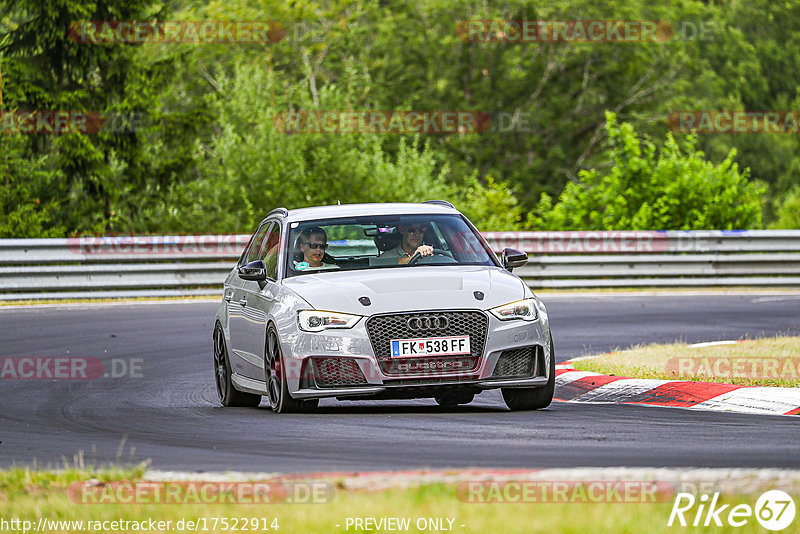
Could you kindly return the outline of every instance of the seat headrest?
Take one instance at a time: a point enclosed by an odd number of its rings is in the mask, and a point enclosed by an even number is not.
[[[376,246],[381,253],[392,249],[398,246],[402,240],[401,234],[397,232],[383,232],[378,234],[373,238]]]

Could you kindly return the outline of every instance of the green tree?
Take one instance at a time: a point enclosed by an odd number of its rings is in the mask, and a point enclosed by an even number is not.
[[[571,183],[587,185],[584,172],[608,173],[611,164],[604,112],[611,111],[643,135],[659,155],[676,152],[662,117],[677,110],[792,110],[800,104],[798,4],[737,0],[723,4],[691,0],[662,4],[639,0],[558,0],[540,5],[521,0],[493,4],[461,0],[334,0],[322,3],[305,0],[213,0],[169,2],[162,0],[8,0],[0,5],[0,48],[7,110],[50,109],[148,112],[150,125],[132,135],[28,136],[15,140],[13,151],[0,141],[6,164],[0,163],[0,185],[7,189],[2,216],[19,208],[35,215],[20,235],[37,235],[59,227],[68,233],[86,231],[147,232],[232,230],[277,202],[292,207],[317,202],[374,200],[434,194],[452,199],[486,228],[512,228],[536,206],[542,192],[555,196]],[[527,118],[524,130],[429,136],[416,140],[411,135],[290,136],[270,130],[273,114],[297,109],[388,110],[475,110]],[[280,43],[100,45],[79,44],[68,40],[66,29],[73,20],[165,20],[168,6],[173,20],[280,20],[289,31]],[[668,42],[593,43],[555,42],[468,42],[459,38],[457,22],[473,20],[660,20],[673,22],[678,33]],[[800,175],[800,139],[795,135],[718,135],[701,135],[681,147],[685,158],[695,149],[717,167],[734,163],[771,187],[763,218],[770,222]],[[659,203],[659,188],[629,201],[648,206],[637,217],[637,223],[664,224],[661,218],[645,214]],[[21,183],[11,169],[36,169],[37,184]],[[28,188],[40,204],[17,200]],[[710,34],[683,35],[689,29],[711,28]],[[705,225],[714,226],[721,218],[708,214]]]
[[[146,20],[166,14],[159,0],[129,0],[123,3],[107,0],[6,0],[0,8],[0,54],[3,64],[5,106],[7,110],[74,111],[113,113],[149,112],[152,108],[157,73],[139,61],[135,45],[78,43],[70,38],[69,25],[78,21]],[[125,208],[134,209],[128,202],[132,192],[144,187],[149,174],[141,167],[143,148],[139,132],[119,134],[100,131],[96,136],[74,133],[59,135],[26,135],[19,156],[30,165],[42,165],[59,174],[61,180],[48,182],[39,206],[50,206],[47,216],[37,216],[38,220],[70,232],[109,230],[115,219]]]
[[[195,141],[191,175],[171,185],[161,202],[140,212],[138,225],[153,231],[187,232],[199,227],[211,232],[245,232],[272,207],[282,205],[293,208],[321,204],[400,201],[411,202],[432,199],[449,199],[485,228],[511,229],[521,217],[513,194],[504,184],[491,180],[485,185],[473,177],[463,180],[464,186],[455,186],[449,178],[449,167],[429,142],[373,133],[333,134],[288,133],[276,126],[292,104],[306,111],[351,108],[353,99],[352,88],[364,85],[351,81],[340,88],[331,84],[318,87],[315,96],[308,88],[308,80],[295,85],[279,80],[269,65],[240,62],[231,74],[217,72],[213,84],[219,90],[206,98],[219,127],[209,138]],[[353,69],[349,75],[358,77],[357,71]]]
[[[548,195],[543,195],[530,223],[538,229],[556,230],[741,229],[761,227],[761,201],[765,187],[747,181],[749,170],[740,171],[734,160],[735,149],[719,165],[708,161],[704,153],[696,148],[696,137],[688,136],[685,149],[669,134],[661,151],[647,138],[641,139],[629,123],[618,124],[614,113],[606,113],[606,123],[609,139],[608,157],[612,165],[606,172],[595,169],[581,171],[578,182],[568,182],[554,207]]]
[[[63,179],[63,175],[58,169],[54,169],[47,154],[36,157],[25,157],[24,152],[26,145],[24,137],[20,135],[0,135],[0,208],[0,238],[38,237],[60,237],[64,235],[65,228],[54,223],[58,208],[57,203],[50,197],[50,192]]]
[[[795,188],[786,194],[778,204],[776,211],[777,216],[775,221],[768,226],[772,229],[800,229],[800,186],[796,186]]]

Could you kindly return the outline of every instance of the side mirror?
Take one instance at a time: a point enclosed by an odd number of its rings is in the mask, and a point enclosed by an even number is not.
[[[505,248],[502,253],[502,266],[510,272],[515,268],[523,266],[528,263],[528,255],[525,253],[515,249]]]
[[[256,260],[238,268],[238,274],[241,279],[246,280],[260,282],[265,281],[267,277],[266,272],[266,266],[262,260]]]

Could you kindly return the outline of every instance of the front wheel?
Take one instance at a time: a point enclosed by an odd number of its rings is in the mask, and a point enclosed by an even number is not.
[[[214,358],[215,382],[219,400],[222,405],[226,407],[257,407],[261,401],[261,395],[247,393],[236,390],[233,385],[231,379],[232,373],[224,335],[220,326],[216,326],[214,333]]]
[[[551,344],[551,349],[549,371],[549,380],[545,386],[536,388],[502,388],[503,399],[510,410],[515,411],[536,410],[548,407],[551,403],[554,395],[555,377],[555,355]]]
[[[276,413],[292,413],[313,411],[318,405],[318,400],[296,400],[289,394],[286,376],[286,370],[277,331],[271,323],[267,333],[267,344],[265,354],[265,383],[271,408]]]

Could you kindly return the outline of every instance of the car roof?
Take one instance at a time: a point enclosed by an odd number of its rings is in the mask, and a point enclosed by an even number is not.
[[[456,209],[443,204],[423,203],[365,203],[361,204],[347,204],[311,207],[288,210],[286,220],[294,222],[343,217],[348,217],[370,215],[410,215],[425,214],[436,215],[461,213]]]

